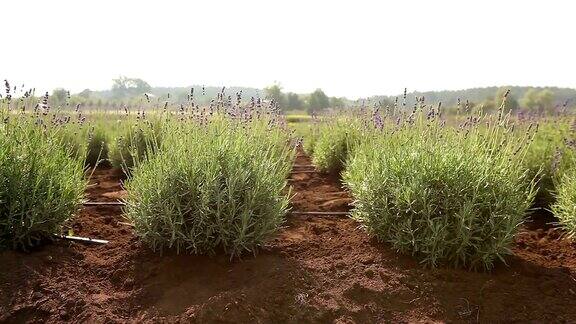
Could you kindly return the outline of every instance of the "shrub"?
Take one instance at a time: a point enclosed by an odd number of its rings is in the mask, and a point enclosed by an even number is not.
[[[556,196],[556,200],[551,209],[554,214],[558,219],[560,224],[566,231],[569,237],[573,238],[576,234],[576,170],[571,171],[563,175],[557,186]]]
[[[430,267],[442,264],[472,268],[492,268],[495,260],[501,259],[507,254],[514,235],[533,199],[535,182],[527,180],[527,174],[521,164],[529,134],[524,134],[522,141],[514,140],[507,122],[491,120],[488,129],[477,126],[484,122],[472,117],[460,128],[444,128],[442,122],[432,121],[419,114],[415,123],[409,122],[398,129],[384,131],[382,135],[363,142],[355,149],[343,178],[356,200],[353,218],[359,221],[368,232],[382,241],[388,242],[400,252],[414,254]]]
[[[314,123],[303,123],[299,124],[296,124],[292,126],[295,132],[295,136],[303,140],[303,148],[306,153],[311,156],[313,153],[316,140],[318,133],[318,126]]]
[[[148,157],[154,154],[160,148],[162,140],[162,123],[158,120],[142,120],[133,125],[127,125],[122,135],[117,137],[111,150],[111,160],[113,167],[122,168],[126,174],[130,174],[137,165]]]
[[[311,129],[309,133],[305,136],[302,137],[303,143],[303,147],[304,152],[310,156],[312,156],[314,152],[315,144],[316,146],[317,134],[315,130],[316,129]]]
[[[568,149],[564,143],[565,140],[570,137],[570,127],[568,122],[563,120],[545,121],[540,124],[539,130],[535,135],[526,153],[524,161],[524,165],[528,170],[530,176],[534,177],[538,174],[537,193],[534,204],[537,207],[549,208],[555,200],[555,184],[572,165],[575,159],[574,152]]]
[[[173,125],[167,134],[161,150],[137,168],[126,184],[127,198],[126,215],[134,223],[137,234],[155,250],[174,247],[178,251],[184,249],[196,254],[213,253],[220,249],[233,256],[246,251],[253,251],[269,237],[282,224],[288,204],[288,198],[284,192],[294,153],[287,145],[287,137],[277,130],[267,130],[265,125],[255,122],[245,128],[226,121],[206,126],[192,125]]]
[[[293,123],[289,126],[294,130],[295,135],[302,140],[302,147],[304,151],[307,155],[311,156],[313,155],[315,146],[318,138],[325,125],[320,118],[313,114],[308,120],[308,122],[297,123]]]
[[[362,134],[360,126],[352,119],[346,119],[341,121],[321,125],[315,138],[313,145],[312,161],[319,171],[330,173],[340,173],[344,168],[345,163],[351,151],[360,141]]]
[[[62,226],[77,210],[82,200],[86,182],[83,178],[83,165],[81,160],[70,158],[73,148],[66,148],[62,142],[62,138],[45,131],[43,127],[30,123],[24,118],[15,118],[15,121],[0,126],[0,247],[17,248],[25,249],[34,245],[45,239],[50,239],[53,234],[59,234]]]
[[[72,124],[65,124],[54,128],[50,130],[55,137],[61,144],[63,149],[66,150],[71,158],[81,161],[84,161],[86,157],[87,147],[87,142],[82,129],[76,125]]]
[[[569,237],[574,237],[576,234],[576,160],[575,156],[576,152],[576,139],[573,138],[574,133],[570,133],[566,135],[565,141],[559,150],[561,155],[556,155],[553,169],[555,172],[554,182],[555,188],[555,201],[551,208],[551,210],[558,219],[560,224],[566,231]],[[572,130],[574,130],[574,126],[571,126]]]
[[[109,158],[109,138],[105,130],[101,127],[96,126],[90,130],[88,137],[88,141],[86,157],[86,164],[90,166],[97,166],[100,162]]]

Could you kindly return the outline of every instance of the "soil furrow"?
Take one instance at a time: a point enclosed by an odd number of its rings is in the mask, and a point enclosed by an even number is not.
[[[326,215],[288,215],[286,225],[255,256],[247,255],[240,260],[230,260],[225,256],[202,256],[178,255],[171,251],[153,253],[136,238],[130,227],[120,224],[124,221],[121,206],[88,206],[81,211],[71,227],[75,235],[111,240],[108,245],[87,245],[75,242],[59,241],[28,252],[0,251],[0,322],[157,322],[161,321],[202,322],[337,322],[341,323],[406,322],[514,322],[576,322],[576,244],[562,237],[561,232],[541,222],[534,222],[523,228],[513,249],[515,256],[507,258],[508,266],[500,265],[491,273],[478,273],[446,268],[426,269],[411,257],[398,254],[384,243],[376,242],[349,217]],[[352,200],[343,188],[337,176],[317,173],[295,173],[291,175],[294,196],[291,209],[298,211],[349,211]],[[114,169],[97,169],[86,194],[89,201],[115,201],[123,197],[120,174]],[[311,165],[310,159],[301,153],[294,164]]]

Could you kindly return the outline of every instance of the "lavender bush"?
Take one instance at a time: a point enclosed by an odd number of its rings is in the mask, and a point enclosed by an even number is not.
[[[532,202],[534,195],[534,181],[528,178],[522,159],[533,132],[523,132],[521,136],[516,136],[508,117],[503,114],[503,105],[496,116],[471,115],[464,118],[458,127],[445,127],[439,110],[420,104],[397,125],[383,128],[380,135],[365,140],[354,150],[343,177],[346,185],[356,200],[352,217],[360,222],[365,229],[381,241],[390,243],[398,251],[414,255],[427,265],[436,266],[444,264],[458,267],[492,269],[496,260],[501,260],[510,252],[509,247],[517,230]]]

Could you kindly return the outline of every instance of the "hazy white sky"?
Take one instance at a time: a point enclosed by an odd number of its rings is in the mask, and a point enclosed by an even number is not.
[[[0,78],[47,90],[62,86],[75,92],[88,88],[101,90],[110,87],[112,78],[122,75],[142,78],[154,86],[184,86],[194,84],[264,87],[276,81],[287,91],[310,92],[319,87],[332,96],[347,96],[353,98],[378,94],[399,94],[405,86],[410,90],[436,90],[498,85],[526,85],[576,87],[576,1],[539,1],[450,1],[446,0],[424,1],[315,1],[311,0],[223,1],[138,1],[116,0],[84,1],[2,0],[0,4],[0,25],[3,37],[0,43]]]

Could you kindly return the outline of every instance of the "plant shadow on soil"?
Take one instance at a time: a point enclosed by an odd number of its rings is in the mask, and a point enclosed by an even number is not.
[[[329,215],[289,215],[284,228],[254,256],[231,260],[226,256],[194,256],[166,251],[161,256],[140,242],[129,227],[119,224],[124,221],[119,206],[92,206],[82,210],[71,226],[76,235],[108,239],[108,245],[89,245],[63,241],[44,246],[30,253],[8,251],[0,252],[0,322],[127,322],[286,322],[351,323],[444,321],[453,322],[571,322],[576,321],[576,244],[561,237],[563,233],[549,224],[551,219],[536,215],[520,230],[507,265],[499,264],[491,273],[473,272],[448,268],[426,269],[410,256],[401,255],[371,238],[350,217]],[[294,195],[292,207],[296,211],[348,211],[353,200],[342,190],[338,176],[296,172],[290,176]],[[123,196],[119,172],[100,167],[94,174],[87,195],[93,201],[115,201]],[[309,165],[311,160],[301,155],[295,164]]]

